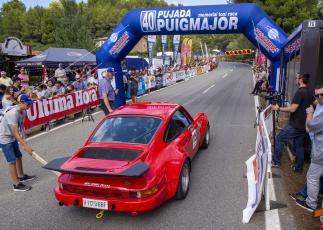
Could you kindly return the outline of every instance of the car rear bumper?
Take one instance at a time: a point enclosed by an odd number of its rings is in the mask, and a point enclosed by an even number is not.
[[[150,197],[141,199],[122,199],[97,198],[93,196],[89,196],[70,193],[71,192],[60,190],[58,186],[54,189],[54,193],[57,200],[66,205],[73,205],[83,207],[82,199],[84,198],[101,200],[108,201],[108,211],[125,212],[147,212],[157,207],[165,201],[167,200],[167,191],[165,187],[160,190],[154,195]]]

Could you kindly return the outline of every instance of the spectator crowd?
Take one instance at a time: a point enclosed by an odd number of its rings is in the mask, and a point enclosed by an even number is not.
[[[97,89],[98,85],[98,78],[95,67],[84,66],[83,68],[77,68],[67,71],[63,67],[60,63],[59,66],[55,71],[53,75],[49,78],[44,79],[40,81],[32,83],[30,80],[30,76],[26,73],[25,69],[20,69],[19,74],[17,74],[9,77],[5,71],[0,71],[0,109],[5,109],[13,105],[17,104],[17,98],[22,94],[26,94],[33,100],[38,100],[50,98],[63,95],[69,93],[90,88],[94,88]]]
[[[314,90],[308,86],[311,78],[310,74],[306,73],[298,73],[295,77],[295,82],[298,88],[295,93],[289,105],[285,106],[281,102],[271,106],[272,110],[290,114],[287,123],[279,132],[275,138],[275,143],[271,166],[275,168],[280,168],[282,161],[281,162],[284,146],[290,143],[292,148],[292,152],[295,157],[295,161],[291,167],[293,172],[297,174],[302,174],[306,168],[304,165],[305,152],[304,148],[306,138],[309,137],[311,144],[310,166],[306,173],[306,181],[304,181],[304,185],[298,192],[290,193],[290,197],[294,200],[296,204],[308,211],[313,212],[318,206],[318,194],[323,195],[323,85],[317,85]],[[268,72],[264,66],[260,65],[256,65],[252,68],[257,81],[251,94],[257,95],[263,92],[267,93],[272,91],[268,87]]]

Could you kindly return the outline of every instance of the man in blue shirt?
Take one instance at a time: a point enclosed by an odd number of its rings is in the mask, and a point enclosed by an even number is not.
[[[80,76],[81,75],[76,75],[75,78],[75,83],[74,81],[72,85],[74,86],[75,91],[78,91],[86,89],[85,85],[83,81]]]
[[[104,78],[99,80],[99,95],[101,107],[105,114],[106,115],[112,112],[116,93],[111,83],[112,79],[113,81],[114,73],[114,68],[108,68],[105,73],[104,76]]]

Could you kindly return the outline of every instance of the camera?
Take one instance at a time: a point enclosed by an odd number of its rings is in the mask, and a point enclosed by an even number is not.
[[[268,100],[270,104],[277,105],[275,104],[279,104],[279,106],[282,102],[282,95],[278,92],[274,90],[270,91],[267,92],[269,93],[265,96],[265,100]]]

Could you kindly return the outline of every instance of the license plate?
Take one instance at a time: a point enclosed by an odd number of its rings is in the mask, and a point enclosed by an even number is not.
[[[83,198],[83,207],[97,209],[108,210],[108,202],[106,201],[101,200],[89,199]]]

